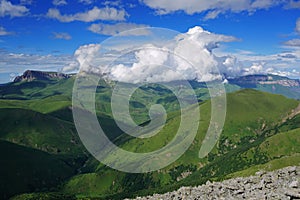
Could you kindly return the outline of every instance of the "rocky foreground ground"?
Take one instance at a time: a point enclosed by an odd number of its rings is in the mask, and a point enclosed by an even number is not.
[[[196,187],[182,187],[176,191],[170,192],[163,194],[154,194],[153,196],[139,197],[135,199],[142,200],[147,200],[168,199],[176,200],[185,199],[222,199],[226,200],[233,199],[251,199],[255,200],[260,199],[300,199],[300,167],[296,166],[281,169],[276,171],[270,172],[257,172],[255,176],[245,177],[241,178],[237,178],[226,180],[222,182],[214,182],[212,183],[208,181],[205,185],[203,185]]]

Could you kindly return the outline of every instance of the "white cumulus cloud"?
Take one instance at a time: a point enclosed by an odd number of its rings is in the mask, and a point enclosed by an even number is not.
[[[126,82],[131,82],[135,83],[142,82],[151,82],[170,81],[175,79],[179,79],[179,77],[174,77],[177,75],[173,71],[162,67],[168,59],[169,53],[167,49],[163,48],[158,48],[152,45],[145,45],[139,51],[135,52],[135,57],[137,61],[130,66],[125,66],[124,64],[120,64],[112,67],[109,73],[111,78],[115,80]]]
[[[171,13],[177,11],[183,11],[188,14],[201,13],[208,12],[206,19],[211,19],[216,17],[220,14],[228,11],[236,13],[246,11],[251,13],[257,10],[262,9],[267,9],[280,3],[282,3],[281,1],[273,0],[254,0],[256,1],[250,0],[220,0],[216,1],[206,0],[190,0],[186,1],[180,0],[142,0],[146,5],[154,9],[160,14],[166,14]]]
[[[89,5],[87,4],[92,4],[93,2],[93,0],[79,0],[80,3],[86,4]]]
[[[66,0],[53,0],[52,3],[52,4],[56,6],[67,5],[67,4]]]
[[[34,70],[55,71],[59,71],[62,67],[66,65],[72,61],[72,57],[69,55],[49,55],[51,54],[45,55],[32,54],[16,53],[4,51],[0,51],[0,73],[14,73],[18,74],[21,73],[26,70],[30,69]]]
[[[300,39],[292,39],[290,40],[289,40],[283,43],[284,45],[294,47],[300,47]]]
[[[79,70],[79,66],[80,67],[82,71],[90,72],[101,73],[100,69],[95,67],[90,64],[93,62],[91,62],[94,58],[94,56],[98,53],[100,49],[100,45],[98,44],[88,44],[90,45],[85,45],[81,46],[76,50],[74,54],[75,60],[71,62],[63,68],[64,73],[65,72],[69,72],[77,70]]]
[[[62,33],[64,32],[60,33],[54,32],[53,35],[54,38],[57,39],[61,39],[68,40],[72,39],[71,35],[70,35],[67,33]]]
[[[0,36],[11,35],[15,33],[11,32],[7,31],[4,27],[0,26]]]
[[[98,8],[97,5],[90,10],[83,12],[72,14],[64,14],[66,15],[61,14],[59,10],[54,8],[50,8],[47,13],[47,17],[55,19],[60,21],[61,22],[69,22],[76,21],[91,22],[101,20],[111,20],[120,21],[125,20],[125,18],[127,14],[124,9],[119,10],[115,8],[111,7]]]
[[[5,0],[1,0],[0,3],[0,16],[2,17],[6,16],[15,17],[20,17],[26,15],[29,11],[29,9],[22,5],[15,5],[13,4],[9,1]]]
[[[244,70],[243,75],[249,75],[258,74],[265,73],[264,66],[263,67],[264,63],[254,63],[251,67],[247,68],[245,68],[244,67],[243,72]]]
[[[296,0],[297,1],[293,0],[289,0],[289,1],[285,6],[286,9],[299,9],[300,7],[300,1]]]
[[[87,28],[89,30],[95,33],[105,35],[115,35],[120,33],[123,32],[122,34],[125,35],[148,35],[149,33],[150,32],[145,29],[139,29],[148,26],[143,24],[125,23],[109,24],[97,23],[99,24],[93,24]],[[136,30],[131,30],[134,29]]]
[[[191,70],[187,63],[178,57],[175,58],[176,63],[178,68],[177,70],[181,72],[185,72],[189,79],[195,79],[204,81],[208,81],[204,79],[211,79],[212,77],[206,75],[215,73],[214,69],[215,70],[219,63],[215,56],[212,52],[213,49],[217,48],[220,42],[229,42],[237,40],[234,37],[216,34],[203,30],[201,27],[197,26],[189,29],[187,33],[177,36],[176,44],[174,50],[175,54],[180,55],[188,61],[194,66],[194,73],[191,73]]]
[[[203,29],[202,27],[197,26],[189,29],[186,33],[181,33],[175,34],[166,40],[159,39],[149,40],[145,38],[151,38],[157,33],[163,36],[163,32],[157,32],[151,29],[151,34],[142,37],[145,42],[141,43],[141,36],[135,36],[117,37],[117,40],[112,39],[107,43],[102,44],[101,49],[99,44],[84,45],[77,50],[74,55],[76,61],[71,62],[63,69],[66,71],[75,71],[80,69],[85,72],[99,73],[106,78],[120,81],[137,83],[142,82],[160,82],[186,79],[186,80],[209,81],[224,78],[230,78],[238,76],[256,74],[278,74],[293,77],[299,77],[300,74],[295,67],[299,65],[300,53],[300,49],[296,48],[300,44],[300,40],[290,41],[290,47],[284,46],[290,50],[275,54],[263,55],[245,50],[239,50],[235,53],[228,54],[218,50],[221,43],[236,41],[236,37],[213,33]],[[133,40],[129,38],[138,38]],[[122,48],[117,46],[121,44]],[[118,48],[114,48],[115,44]]]
[[[300,18],[298,18],[296,22],[296,30],[299,35],[300,33]]]
[[[20,0],[20,4],[25,5],[31,5],[33,2],[33,0]]]
[[[217,73],[217,67],[220,65],[227,67],[223,62],[228,63],[231,61],[218,58],[213,54],[213,49],[217,48],[221,42],[229,42],[237,40],[234,37],[212,33],[204,30],[201,27],[197,26],[196,27],[189,29],[187,33],[179,34],[169,41],[165,43],[161,42],[160,45],[156,43],[151,43],[145,44],[133,51],[129,47],[129,51],[133,54],[120,59],[125,59],[125,62],[114,63],[110,64],[98,62],[96,58],[104,59],[106,55],[95,56],[100,53],[100,45],[93,44],[80,47],[74,54],[78,64],[77,66],[75,62],[71,63],[64,68],[65,71],[69,71],[76,70],[80,66],[81,71],[94,72],[104,74],[111,79],[120,81],[137,83],[140,82],[155,82],[179,80],[186,79],[190,80],[207,81],[223,78]],[[122,52],[119,51],[112,52],[110,53],[118,56],[112,56],[113,60],[127,51],[123,49]]]

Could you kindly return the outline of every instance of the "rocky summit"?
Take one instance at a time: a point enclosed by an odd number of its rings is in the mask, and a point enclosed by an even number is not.
[[[222,182],[214,182],[212,183],[208,180],[206,184],[196,187],[182,187],[176,191],[170,192],[163,194],[155,194],[151,196],[141,197],[135,198],[138,200],[145,200],[170,199],[174,200],[193,199],[222,199],[226,200],[235,199],[254,199],[252,200],[261,199],[300,199],[300,166],[294,166],[281,169],[276,171],[270,172],[265,172],[261,171],[256,173],[254,176],[237,178],[226,180]]]
[[[55,72],[46,72],[40,71],[28,70],[24,72],[23,75],[19,76],[17,76],[14,80],[14,82],[20,82],[25,81],[29,82],[35,80],[42,80],[59,79],[63,79],[68,78],[71,76],[66,74]]]

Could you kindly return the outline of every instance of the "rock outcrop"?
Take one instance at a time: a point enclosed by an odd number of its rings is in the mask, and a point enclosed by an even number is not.
[[[204,185],[196,187],[182,187],[176,191],[170,192],[163,194],[155,194],[151,196],[143,197],[137,197],[136,199],[142,200],[173,199],[171,200],[192,199],[225,199],[223,200],[237,199],[300,199],[300,167],[288,167],[272,172],[257,172],[255,176],[245,177],[241,178],[237,178],[226,180],[222,182],[208,182]]]
[[[46,72],[38,71],[28,70],[24,72],[23,75],[19,76],[17,76],[14,80],[14,82],[20,82],[25,81],[29,82],[35,80],[42,80],[59,79],[63,79],[68,78],[71,76],[66,74],[54,72]]]

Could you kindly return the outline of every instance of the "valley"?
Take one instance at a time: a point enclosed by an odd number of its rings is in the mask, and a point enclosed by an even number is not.
[[[211,102],[206,84],[190,81],[197,96],[200,110],[200,118],[198,130],[194,141],[184,154],[177,160],[161,170],[140,174],[134,174],[117,171],[102,164],[90,155],[82,143],[77,133],[72,114],[72,91],[75,75],[47,76],[48,72],[32,73],[27,71],[19,81],[9,83],[0,86],[0,122],[1,126],[0,137],[3,169],[0,174],[0,198],[27,199],[41,198],[46,199],[114,199],[131,198],[176,190],[183,186],[196,186],[204,184],[208,181],[221,181],[226,179],[252,175],[263,169],[268,171],[280,169],[289,166],[298,166],[300,162],[299,134],[300,134],[299,116],[298,86],[294,84],[287,84],[287,79],[276,76],[270,81],[255,77],[238,78],[234,80],[229,80],[225,87],[227,91],[227,108],[225,124],[221,135],[213,149],[205,158],[199,158],[199,151],[210,122],[211,112]],[[138,89],[132,96],[130,102],[130,113],[137,124],[145,124],[149,123],[148,111],[151,105],[157,103],[163,105],[168,114],[165,126],[158,134],[149,138],[135,138],[123,133],[114,120],[110,104],[110,97],[112,92],[111,83],[101,80],[98,85],[96,93],[96,112],[98,121],[109,139],[123,149],[133,152],[149,152],[163,147],[174,138],[181,116],[177,99],[169,90],[156,84],[149,84]]]

